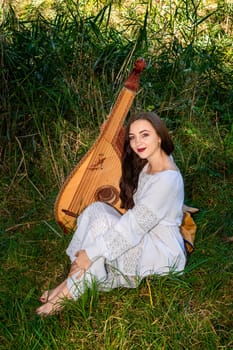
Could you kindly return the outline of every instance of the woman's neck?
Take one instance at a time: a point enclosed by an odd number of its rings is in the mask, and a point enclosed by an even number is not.
[[[151,159],[148,159],[148,164],[146,172],[149,174],[152,174],[167,170],[178,170],[177,166],[176,165],[171,158],[165,152],[161,150],[160,153]]]

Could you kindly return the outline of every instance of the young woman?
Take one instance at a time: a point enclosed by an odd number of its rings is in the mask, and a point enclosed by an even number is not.
[[[94,280],[100,290],[108,290],[121,286],[132,288],[137,286],[144,277],[153,274],[166,274],[170,272],[183,270],[186,262],[183,239],[179,229],[183,216],[184,189],[182,176],[171,155],[174,146],[167,129],[162,120],[154,112],[142,112],[132,117],[127,126],[122,164],[122,177],[120,183],[120,196],[123,208],[127,209],[126,213],[122,215],[115,209],[106,203],[100,202],[93,203],[86,208],[78,218],[77,228],[66,251],[71,261],[71,268],[67,279],[51,291],[44,292],[41,298],[42,305],[36,310],[37,314],[47,316],[61,309],[64,298],[76,300],[83,293],[86,286],[91,287]]]

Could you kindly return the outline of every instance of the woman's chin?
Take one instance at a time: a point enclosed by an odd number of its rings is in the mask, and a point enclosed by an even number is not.
[[[138,153],[139,158],[143,159],[147,159],[146,155],[141,153]]]

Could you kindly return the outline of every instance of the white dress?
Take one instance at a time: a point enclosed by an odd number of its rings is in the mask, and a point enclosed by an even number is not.
[[[135,206],[123,215],[106,203],[100,202],[93,203],[86,208],[79,217],[77,223],[77,228],[66,251],[72,263],[75,258],[75,254],[81,249],[85,249],[87,254],[93,263],[86,276],[86,283],[90,286],[94,278],[99,284],[100,290],[107,290],[121,286],[128,287],[136,287],[143,277],[154,274],[166,274],[173,271],[178,272],[184,269],[186,261],[183,239],[179,229],[183,216],[182,208],[184,199],[184,187],[181,172],[174,170],[167,170],[151,175],[146,173],[146,166],[140,174],[137,192],[134,196]],[[84,286],[81,287],[76,278],[76,274],[68,279],[67,285],[74,299],[78,298],[83,291]]]

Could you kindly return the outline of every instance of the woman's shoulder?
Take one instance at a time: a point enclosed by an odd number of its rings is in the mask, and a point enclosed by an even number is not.
[[[174,166],[169,167],[160,171],[152,173],[148,173],[148,164],[146,164],[142,170],[141,172],[141,176],[146,176],[149,180],[149,178],[153,179],[162,178],[174,178],[182,176],[179,168],[174,164]]]
[[[165,170],[152,174],[147,174],[146,172],[142,172],[140,176],[139,183],[139,187],[144,186],[142,187],[146,186],[148,188],[150,188],[156,186],[157,188],[166,186],[170,188],[175,187],[179,184],[179,186],[183,184],[183,178],[179,170],[175,170],[167,169],[169,170]]]
[[[180,169],[167,169],[152,175],[152,181],[157,181],[165,183],[170,183],[168,184],[174,183],[178,181],[182,180],[182,176],[180,171],[178,170]]]

